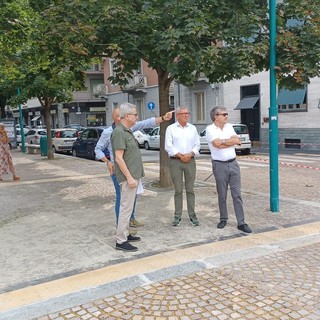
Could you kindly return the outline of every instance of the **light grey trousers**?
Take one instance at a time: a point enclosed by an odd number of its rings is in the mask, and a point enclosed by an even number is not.
[[[233,204],[238,226],[244,224],[244,218],[243,201],[241,195],[241,183],[240,168],[236,160],[232,162],[220,162],[212,160],[212,168],[213,172],[216,182],[216,187],[218,195],[218,200],[220,215],[220,220],[228,220],[227,198],[228,186],[230,186],[231,194],[233,200]]]
[[[130,219],[135,202],[137,191],[137,187],[133,188],[130,188],[126,180],[125,182],[120,183],[121,195],[120,205],[119,216],[116,234],[116,242],[119,244],[126,242],[129,234],[129,227]]]

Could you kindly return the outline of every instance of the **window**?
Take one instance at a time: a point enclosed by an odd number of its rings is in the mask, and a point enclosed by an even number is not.
[[[300,89],[291,91],[286,89],[281,89],[280,87],[278,94],[277,103],[279,112],[298,112],[307,111],[307,88]]]
[[[195,94],[196,106],[196,121],[199,122],[204,122],[205,120],[205,111],[204,96],[204,92],[199,92]]]
[[[69,113],[64,112],[63,114],[64,118],[64,123],[67,124],[69,123]]]
[[[84,130],[80,135],[82,139],[87,139],[89,134],[89,130]]]
[[[307,111],[307,105],[303,103],[304,104],[292,104],[278,105],[278,111],[281,112],[294,112],[303,111]]]
[[[253,96],[259,96],[259,85],[248,85],[250,86],[245,86],[241,87],[242,94],[242,98],[245,98]]]
[[[116,72],[115,73],[115,68],[116,60],[112,59],[110,59],[109,62],[110,72],[110,76],[115,76]]]
[[[102,65],[100,64],[92,64],[88,70],[89,71],[101,71],[102,69]]]
[[[61,131],[60,134],[60,138],[72,138],[77,137],[77,131],[71,130],[67,130],[65,131]],[[56,132],[56,136],[57,134],[59,132]]]
[[[172,110],[173,110],[175,105],[174,102],[174,95],[170,95],[169,100],[169,109]]]
[[[154,136],[159,135],[159,128],[155,128],[152,132],[151,130],[150,136]]]
[[[93,139],[98,138],[98,134],[97,134],[96,130],[92,129],[94,130],[89,130],[88,137],[89,139]]]
[[[95,98],[96,97],[100,97],[98,96],[102,95],[106,94],[106,88],[104,84],[103,80],[93,79],[90,82],[91,90]]]
[[[301,140],[299,139],[285,139],[285,148],[296,149],[301,149]]]
[[[142,99],[136,99],[136,106],[137,112],[139,116],[140,119],[144,119],[145,118],[144,109],[144,100]]]

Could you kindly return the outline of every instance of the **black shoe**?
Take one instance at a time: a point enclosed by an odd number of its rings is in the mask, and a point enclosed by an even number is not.
[[[137,236],[133,236],[132,234],[129,234],[127,238],[128,241],[131,242],[137,242],[141,240],[141,238]]]
[[[116,243],[116,249],[119,250],[131,252],[137,251],[138,249],[137,247],[133,246],[127,241],[121,244]]]
[[[226,220],[222,220],[218,223],[217,227],[218,229],[222,229],[226,226],[227,222]]]
[[[248,225],[246,224],[241,224],[243,225],[239,225],[238,228],[240,230],[246,233],[252,233],[252,231]]]

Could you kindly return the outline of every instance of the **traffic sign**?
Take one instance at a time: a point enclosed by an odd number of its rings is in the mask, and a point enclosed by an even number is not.
[[[148,105],[148,109],[150,110],[154,110],[155,106],[155,103],[153,102],[149,102]]]

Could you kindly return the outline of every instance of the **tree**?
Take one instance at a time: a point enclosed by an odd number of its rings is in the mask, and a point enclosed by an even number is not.
[[[32,5],[41,18],[39,32],[35,32],[33,44],[38,46],[37,57],[43,66],[41,71],[52,69],[78,71],[75,61],[81,63],[93,57],[102,56],[114,57],[117,61],[117,74],[110,80],[123,85],[137,68],[140,58],[144,60],[158,73],[160,114],[169,111],[169,87],[172,81],[177,81],[190,87],[202,72],[213,83],[226,81],[255,73],[269,67],[269,28],[267,0],[243,0],[239,1],[229,0],[109,0],[108,2],[95,0],[59,0],[52,2],[48,0],[37,1],[33,0]],[[319,30],[320,18],[318,0],[284,0],[278,7],[279,32],[278,43],[278,80],[280,85],[291,86],[302,85],[319,74]],[[164,134],[167,124],[162,124],[160,159],[160,186],[167,186],[171,183],[169,173],[167,156],[163,149]],[[290,17],[305,22],[294,29],[287,22]],[[46,59],[40,56],[45,53]]]
[[[266,23],[266,2],[262,0],[257,1],[249,0],[236,2],[232,0],[217,1],[203,0],[182,0],[178,1],[156,0],[135,0],[131,1],[119,0],[110,0],[107,4],[102,1],[80,1],[66,0],[63,6],[51,7],[54,17],[64,17],[60,24],[61,29],[70,28],[67,37],[69,43],[80,43],[91,56],[108,56],[116,59],[116,75],[110,79],[119,84],[124,84],[138,66],[140,59],[145,60],[158,74],[160,114],[163,114],[169,110],[169,88],[172,81],[178,81],[185,85],[192,85],[202,71],[213,81],[218,82],[250,74],[259,70],[263,67],[263,61],[268,47],[264,27]],[[168,124],[162,124],[160,158],[160,186],[167,186],[171,184],[168,166],[168,159],[163,147],[165,129]],[[63,14],[68,6],[75,8],[69,15]],[[86,32],[86,38],[79,30]],[[227,46],[222,45],[226,42]]]
[[[320,6],[317,0],[287,0],[278,5],[278,22],[277,45],[277,71],[278,83],[283,87],[294,89],[298,87],[304,86],[309,83],[311,78],[320,76]]]
[[[33,14],[26,20],[25,31],[29,27],[31,31],[25,32],[26,40],[23,46],[20,46],[18,51],[13,56],[16,40],[19,34],[13,34],[6,53],[7,59],[2,64],[2,70],[5,75],[1,82],[3,86],[7,83],[13,88],[21,88],[21,94],[19,97],[12,94],[10,100],[11,104],[13,105],[25,102],[31,98],[37,98],[44,109],[44,115],[47,132],[48,160],[54,158],[52,147],[51,124],[50,110],[53,103],[64,102],[70,100],[72,91],[78,90],[83,87],[84,79],[84,71],[87,67],[91,58],[81,52],[80,54],[75,50],[71,50],[69,46],[63,46],[63,43],[58,43],[59,37],[54,35],[60,31],[55,29],[53,21],[57,17],[51,16],[51,19],[44,19],[47,8],[52,6],[51,1],[34,2],[35,8],[27,7]]]
[[[12,80],[15,74],[14,65],[16,54],[23,46],[26,42],[30,31],[28,20],[32,17],[32,13],[29,9],[27,0],[5,0],[7,1],[0,0],[1,11],[0,12],[0,72],[1,76],[0,81],[0,118],[5,116],[5,107],[9,98],[17,94],[17,88],[12,87]]]

